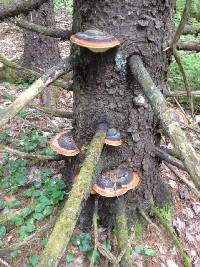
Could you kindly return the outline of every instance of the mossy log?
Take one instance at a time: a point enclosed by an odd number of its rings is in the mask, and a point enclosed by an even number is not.
[[[180,50],[189,51],[200,52],[200,42],[194,41],[181,41],[183,42],[178,42],[177,44],[177,48]]]
[[[181,129],[178,123],[174,120],[172,115],[168,107],[165,99],[159,89],[157,88],[143,64],[142,59],[137,55],[133,55],[130,60],[130,67],[134,77],[136,79],[143,90],[150,103],[155,114],[158,118],[165,132],[169,137],[180,158],[189,174],[190,174],[193,181],[197,188],[200,189],[200,162],[198,157],[192,145],[187,138],[185,134]]]
[[[90,193],[93,180],[93,176],[99,159],[102,151],[106,135],[106,130],[98,130],[94,136],[87,151],[85,160],[82,165],[80,172],[74,184],[67,200],[57,220],[54,228],[51,234],[47,245],[41,256],[37,267],[54,267],[58,266],[61,257],[70,239],[79,216],[84,201],[86,201]]]
[[[115,215],[116,223],[115,221],[116,230],[116,234],[117,238],[118,246],[119,253],[123,253],[124,254],[120,262],[119,261],[120,267],[129,267],[133,266],[132,264],[131,255],[129,252],[128,248],[129,240],[129,235],[127,222],[127,218],[125,208],[125,203],[124,196],[120,196],[122,197],[116,198],[115,203]]]
[[[37,80],[25,91],[7,108],[4,110],[2,115],[0,119],[0,127],[4,126],[7,123],[13,118],[17,115],[18,112],[27,105],[40,93],[50,84],[59,77],[65,73],[70,71],[71,69],[71,59],[69,56],[68,58],[64,60],[57,65],[48,70]]]
[[[0,61],[2,64],[2,66],[0,68],[0,81],[5,81],[13,83],[20,79],[27,81],[39,78],[42,74],[34,70],[29,69],[24,67],[20,65],[15,62],[11,61],[0,55]],[[53,85],[60,87],[66,90],[72,90],[71,85],[72,84],[69,85],[64,81],[58,79],[52,82]]]
[[[160,222],[167,232],[169,236],[170,236],[176,247],[177,248],[182,261],[183,266],[186,267],[192,267],[192,265],[189,258],[185,252],[184,251],[181,244],[173,230],[171,226],[167,223],[166,219],[163,218],[158,209],[154,207],[153,209],[152,207],[152,211],[156,217]]]
[[[27,30],[28,30],[42,34],[46,36],[49,36],[54,38],[58,38],[62,40],[68,40],[73,31],[69,30],[65,30],[56,28],[47,27],[43,26],[33,23],[29,22],[30,21],[22,20],[21,19],[16,21],[16,25]]]
[[[16,16],[22,13],[27,13],[32,10],[37,8],[41,5],[47,1],[45,0],[25,0],[27,1],[21,0],[0,0],[0,21],[4,20],[4,19]]]

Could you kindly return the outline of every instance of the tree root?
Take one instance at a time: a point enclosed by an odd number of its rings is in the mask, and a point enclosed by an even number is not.
[[[95,260],[98,246],[98,228],[97,224],[98,210],[98,198],[96,198],[95,201],[95,206],[93,218],[94,235],[94,247],[93,254],[91,258],[91,261],[89,267],[94,267]]]
[[[172,228],[161,215],[157,208],[152,208],[152,211],[156,217],[160,222],[167,232],[168,234],[171,238],[179,252],[180,258],[181,256],[182,263],[184,267],[192,267],[192,265],[189,259],[189,258],[184,251],[180,242],[176,236]]]
[[[144,209],[140,207],[138,207],[139,214],[144,218],[147,222],[148,223],[151,225],[160,233],[160,230],[158,226],[154,223],[152,221],[149,216],[145,213]]]
[[[43,267],[45,266],[54,267],[58,266],[60,259],[62,256],[70,239],[79,216],[84,201],[86,201],[90,192],[93,180],[93,176],[99,159],[102,151],[106,135],[106,130],[98,130],[94,136],[87,151],[85,160],[83,163],[78,176],[72,187],[72,189],[66,202],[57,220],[52,233],[51,234],[48,243],[41,256],[37,267]]]

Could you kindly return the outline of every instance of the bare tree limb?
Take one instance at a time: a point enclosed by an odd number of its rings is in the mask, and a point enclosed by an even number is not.
[[[180,50],[189,51],[200,52],[200,43],[195,41],[182,41],[177,43],[177,48]]]
[[[102,151],[106,135],[106,130],[98,130],[94,136],[91,142],[87,152],[86,157],[83,163],[78,176],[76,180],[73,185],[72,189],[66,202],[56,222],[54,229],[49,238],[48,244],[42,253],[37,267],[42,267],[46,266],[51,267],[57,267],[61,258],[70,239],[82,208],[83,203],[89,196],[93,180],[93,176],[98,162]]]
[[[26,13],[34,9],[36,9],[41,5],[47,1],[45,0],[25,0],[27,1],[21,0],[0,0],[0,21],[10,17],[14,17],[22,13]]]
[[[182,91],[171,91],[164,94],[166,95],[164,96],[169,97],[176,97],[183,96],[187,96],[187,93]],[[191,94],[195,97],[200,97],[200,91],[191,91]]]
[[[70,71],[71,69],[71,58],[67,58],[56,66],[55,66],[48,70],[25,91],[3,112],[1,117],[0,120],[0,127],[1,127],[7,123],[13,118],[15,117],[18,112],[27,105],[40,93],[45,89],[45,87],[52,83],[52,82],[65,73]]]
[[[66,30],[55,28],[47,27],[43,26],[33,23],[23,20],[19,19],[21,20],[16,20],[15,24],[20,27],[25,29],[28,30],[42,34],[46,36],[49,36],[54,38],[58,38],[62,40],[69,40],[70,35],[72,35],[72,31],[70,30]]]
[[[157,88],[146,69],[144,66],[140,56],[135,55],[130,58],[130,67],[135,79],[136,79],[143,90],[150,103],[155,114],[158,118],[165,132],[169,137],[176,151],[179,153],[180,159],[191,176],[194,183],[199,190],[200,187],[200,162],[198,157],[192,145],[187,138],[185,134],[181,129],[178,123],[174,120],[172,115],[167,106],[167,103],[159,89]]]

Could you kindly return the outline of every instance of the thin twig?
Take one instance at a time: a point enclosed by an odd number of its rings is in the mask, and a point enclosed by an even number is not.
[[[140,207],[138,207],[138,210],[141,216],[151,225],[160,233],[160,230],[158,226],[154,223],[152,221],[149,216],[145,213],[144,209]]]
[[[183,176],[179,175],[178,171],[171,165],[166,162],[164,162],[164,163],[178,179],[185,183],[194,194],[200,199],[200,192],[195,186],[193,182],[188,180],[188,179]]]
[[[94,248],[91,260],[90,265],[89,267],[93,267],[95,262],[96,255],[98,246],[98,227],[97,223],[98,213],[98,199],[96,196],[95,201],[95,206],[93,218],[94,234]]]
[[[116,257],[108,250],[100,243],[98,241],[98,249],[99,251],[102,255],[103,256],[107,259],[112,263],[115,264],[117,263],[117,266],[119,267],[119,264],[116,262],[118,262]]]

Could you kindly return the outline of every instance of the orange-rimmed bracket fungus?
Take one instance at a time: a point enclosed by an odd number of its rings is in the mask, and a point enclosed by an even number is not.
[[[75,156],[80,153],[80,152],[75,143],[75,142],[69,132],[65,131],[61,132],[56,134],[50,139],[49,144],[52,150],[64,156],[71,157]]]
[[[105,143],[106,145],[115,146],[120,146],[122,143],[121,135],[119,131],[118,130],[114,128],[109,128],[111,129],[108,129],[106,136]]]
[[[118,39],[112,35],[109,34],[98,30],[87,30],[83,32],[79,32],[75,34],[70,37],[71,42],[72,42],[77,45],[88,48],[90,50],[95,53],[100,53],[105,52],[110,49],[112,48],[120,45],[120,43]]]
[[[180,127],[184,128],[187,124],[188,126],[188,120],[184,114],[182,112],[175,108],[170,107],[169,110],[171,112],[174,119],[175,120],[179,123]]]
[[[137,172],[133,172],[132,170],[128,170],[124,168],[118,168],[116,169],[104,172],[98,176],[94,185],[93,186],[91,194],[98,194],[98,195],[111,198],[116,197],[123,195],[128,192],[128,191],[133,189],[138,186],[140,180],[139,175]]]

